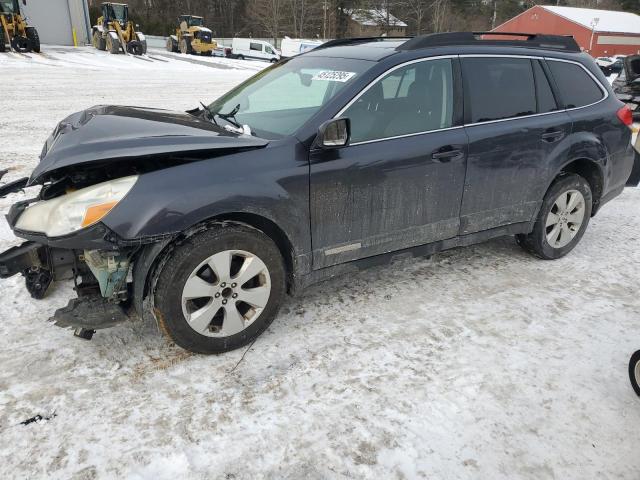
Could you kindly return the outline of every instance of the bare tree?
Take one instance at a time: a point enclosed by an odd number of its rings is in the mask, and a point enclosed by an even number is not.
[[[280,35],[283,21],[285,17],[286,5],[286,0],[252,0],[249,7],[248,18],[254,21],[258,27],[262,29],[276,42]]]
[[[434,32],[440,32],[445,30],[445,24],[447,17],[449,9],[449,0],[434,0],[431,5],[431,13],[432,11],[431,19],[432,27]]]

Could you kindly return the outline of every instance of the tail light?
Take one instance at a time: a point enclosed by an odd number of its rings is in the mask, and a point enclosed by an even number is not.
[[[623,124],[624,124],[629,127],[631,127],[633,123],[633,113],[630,108],[626,105],[625,105],[617,111],[617,116]]]

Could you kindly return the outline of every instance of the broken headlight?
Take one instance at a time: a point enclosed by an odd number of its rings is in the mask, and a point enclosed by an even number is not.
[[[94,224],[101,220],[120,202],[136,183],[138,176],[129,176],[105,182],[71,192],[56,198],[31,204],[19,217],[15,226],[17,230],[43,233],[50,237],[63,236]]]

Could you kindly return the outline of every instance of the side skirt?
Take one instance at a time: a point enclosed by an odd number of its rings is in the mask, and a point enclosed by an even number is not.
[[[335,277],[360,271],[375,266],[385,265],[399,259],[429,256],[444,250],[481,243],[493,238],[532,232],[534,222],[521,222],[452,238],[422,245],[360,259],[341,264],[315,270],[306,275],[298,277],[291,293],[295,295],[300,293],[310,286]]]

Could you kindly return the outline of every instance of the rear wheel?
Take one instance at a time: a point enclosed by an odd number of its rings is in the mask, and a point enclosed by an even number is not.
[[[166,43],[166,50],[173,53],[178,51],[177,44],[177,43],[172,37],[168,37]]]
[[[40,41],[39,36],[37,30],[33,27],[27,27],[25,30],[26,36],[30,42],[32,51],[37,52],[35,53],[40,53],[41,49]]]
[[[629,370],[630,380],[633,388],[636,394],[640,397],[640,350],[634,353],[631,358],[629,365]]]
[[[282,258],[277,247],[271,239],[262,232],[244,225],[217,224],[209,230],[191,237],[172,251],[168,260],[158,274],[154,299],[156,317],[163,331],[178,345],[193,352],[210,354],[220,353],[238,348],[251,342],[267,328],[276,316],[285,293],[285,272]]]
[[[107,36],[106,43],[106,49],[112,54],[119,54],[120,52],[120,43],[118,39],[114,39],[110,34]]]
[[[246,59],[245,58],[244,56],[240,54],[240,55],[237,56],[237,59],[242,60]]]
[[[5,52],[6,50],[4,34],[4,29],[2,28],[0,28],[0,52]]]
[[[582,237],[588,225],[592,209],[592,194],[588,182],[581,176],[574,174],[564,174],[556,179],[547,192],[544,199],[536,220],[533,231],[529,234],[516,235],[518,242],[525,250],[543,259],[557,259],[569,253],[578,243]]]
[[[97,49],[102,51],[106,50],[106,44],[105,40],[102,36],[98,31],[94,31],[92,39],[92,43],[93,47]]]

